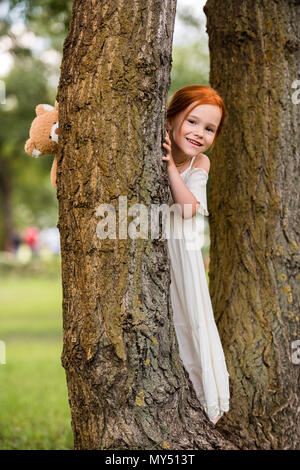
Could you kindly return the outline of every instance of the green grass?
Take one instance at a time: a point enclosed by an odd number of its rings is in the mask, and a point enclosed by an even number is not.
[[[62,345],[61,283],[59,279],[39,279],[33,276],[24,278],[12,276],[0,279],[0,340],[4,341],[6,346],[6,364],[0,364],[0,449],[34,449],[73,449],[73,440],[70,422],[70,412],[68,403],[65,373],[60,360]]]

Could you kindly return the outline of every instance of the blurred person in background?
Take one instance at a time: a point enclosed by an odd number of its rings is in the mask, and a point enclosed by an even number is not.
[[[37,254],[39,250],[38,241],[39,229],[36,227],[28,227],[23,231],[22,236],[23,242],[24,242],[31,248],[32,254]]]

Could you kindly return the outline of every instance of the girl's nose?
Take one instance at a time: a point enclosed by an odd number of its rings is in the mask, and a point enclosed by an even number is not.
[[[203,134],[203,130],[201,126],[201,128],[199,127],[197,128],[196,128],[194,132],[196,134],[194,135],[201,136],[202,138]]]

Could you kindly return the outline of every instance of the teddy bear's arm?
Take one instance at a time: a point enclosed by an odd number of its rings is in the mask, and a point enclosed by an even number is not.
[[[34,149],[34,143],[31,139],[30,137],[26,142],[25,145],[25,149],[26,153],[29,153],[27,154],[32,155],[32,153]]]
[[[56,180],[57,164],[57,158],[55,155],[51,169],[51,173],[50,177],[52,186],[55,188],[56,188]]]

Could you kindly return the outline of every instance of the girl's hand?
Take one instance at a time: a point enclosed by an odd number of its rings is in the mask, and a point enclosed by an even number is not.
[[[165,142],[162,144],[163,146],[166,150],[166,156],[162,155],[162,159],[167,162],[167,166],[170,167],[168,166],[174,165],[175,167],[175,163],[172,156],[171,145],[171,141],[169,137],[168,133],[166,130]]]

